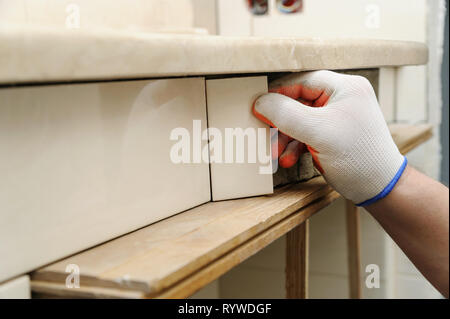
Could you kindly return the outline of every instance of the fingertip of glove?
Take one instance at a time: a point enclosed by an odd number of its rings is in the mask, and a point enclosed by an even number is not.
[[[269,94],[263,94],[256,98],[254,102],[253,101],[252,112],[256,118],[257,118],[268,125],[272,126],[272,127],[276,128],[276,127],[266,116],[262,114],[261,109],[265,99]]]

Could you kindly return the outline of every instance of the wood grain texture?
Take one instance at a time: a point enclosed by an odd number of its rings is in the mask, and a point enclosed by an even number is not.
[[[341,196],[333,190],[332,192],[286,218],[269,229],[258,235],[224,256],[220,258],[209,266],[192,276],[159,295],[158,298],[185,298],[200,289],[205,285],[214,280],[224,273],[259,251],[292,229],[308,221],[308,218]]]
[[[359,299],[362,297],[361,274],[361,252],[360,219],[360,213],[358,208],[350,201],[346,199],[346,215],[347,237],[348,270],[349,276],[349,290],[351,299]]]
[[[33,280],[64,283],[66,277],[65,268],[67,264],[77,264],[80,268],[80,284],[84,285],[139,290],[149,295],[154,295],[203,267],[225,253],[237,247],[252,237],[267,229],[286,217],[332,191],[322,178],[318,177],[301,184],[287,186],[279,189],[272,195],[235,200],[208,203],[111,241],[43,268],[33,274]]]
[[[309,256],[309,222],[307,219],[306,221],[290,231],[287,235],[286,242],[286,298],[291,299],[304,299],[308,298]]]
[[[60,282],[45,281],[33,280],[32,287],[36,297],[49,297],[47,296],[86,298],[147,298],[151,297],[156,298],[185,298],[191,295],[209,283],[216,279],[235,266],[239,264],[297,226],[303,223],[314,214],[338,198],[340,195],[333,191],[307,206],[282,220],[271,227],[250,239],[234,249],[216,259],[190,276],[183,279],[156,295],[146,294],[140,291],[126,289],[96,286],[85,286],[81,280],[79,289],[68,289]]]
[[[433,129],[432,125],[428,124],[420,124],[416,125],[406,124],[390,124],[389,128],[394,141],[402,154],[405,154],[412,150],[432,137],[433,133]]]

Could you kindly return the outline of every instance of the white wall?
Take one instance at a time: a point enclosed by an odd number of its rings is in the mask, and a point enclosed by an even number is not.
[[[172,29],[182,30],[192,28],[193,24],[193,9],[191,0],[164,1],[154,0],[78,0],[0,0],[0,28],[5,28],[13,25],[20,26],[40,26],[58,28],[78,28],[82,29],[103,28],[115,28],[121,30],[141,30],[146,31]]]

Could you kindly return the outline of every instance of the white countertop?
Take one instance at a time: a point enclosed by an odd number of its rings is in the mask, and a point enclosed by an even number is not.
[[[188,34],[121,32],[110,30],[81,31],[44,28],[35,28],[31,30],[9,28],[0,30],[0,83],[48,82],[163,77],[196,75],[254,73],[327,69],[347,69],[426,64],[428,57],[428,49],[424,43],[399,41],[359,39],[280,38],[230,37]]]

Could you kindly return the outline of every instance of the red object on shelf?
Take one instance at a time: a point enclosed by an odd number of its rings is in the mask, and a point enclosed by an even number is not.
[[[278,0],[277,3],[278,10],[284,13],[292,13],[299,12],[302,8],[303,4],[303,0]]]

